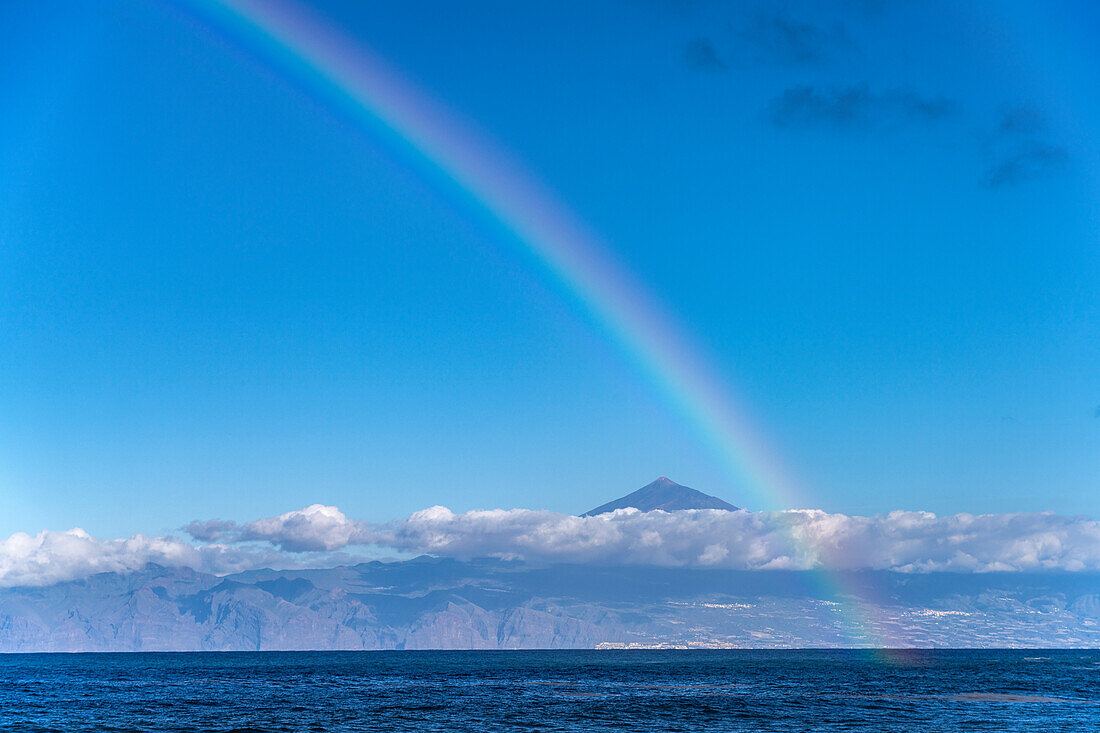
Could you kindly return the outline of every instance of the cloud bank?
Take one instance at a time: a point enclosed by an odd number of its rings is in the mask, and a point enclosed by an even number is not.
[[[217,545],[195,546],[174,537],[150,537],[140,534],[124,539],[96,539],[80,528],[65,531],[43,531],[33,535],[20,532],[0,541],[0,586],[40,586],[87,577],[100,572],[126,572],[140,569],[151,563],[172,567],[187,567],[201,571],[223,574],[260,566],[266,561],[277,559],[274,552]]]
[[[533,561],[756,569],[809,569],[821,566],[843,569],[872,569],[911,572],[953,571],[1100,570],[1100,522],[1051,514],[936,515],[925,512],[899,511],[870,518],[810,510],[767,512],[704,510],[640,512],[632,508],[590,518],[523,509],[480,511],[455,514],[443,507],[432,507],[374,532],[375,542],[404,550],[464,558],[492,556]]]
[[[341,550],[369,543],[365,524],[349,520],[335,507],[312,505],[302,509],[240,525],[233,521],[215,520],[191,522],[184,529],[199,545],[174,537],[151,537],[140,534],[120,539],[98,539],[79,528],[63,531],[43,531],[33,535],[20,532],[0,541],[0,587],[23,586],[41,586],[88,577],[101,572],[132,572],[153,564],[169,567],[186,567],[198,571],[221,575],[261,568],[293,569],[311,567],[326,567],[363,561],[364,556]]]
[[[768,512],[702,510],[642,512],[629,508],[589,518],[540,510],[514,509],[479,510],[457,514],[440,505],[419,511],[406,518],[377,526],[348,518],[335,507],[316,505],[241,525],[230,523],[192,523],[187,529],[196,539],[235,543],[265,541],[286,552],[331,551],[354,545],[373,545],[416,554],[424,553],[458,558],[493,557],[531,561],[757,569],[809,569],[823,565],[845,569],[885,569],[912,572],[953,571],[1100,570],[1100,521],[1045,513],[938,516],[927,512],[901,511],[866,517],[807,510]]]
[[[631,508],[589,518],[538,510],[502,509],[455,513],[441,505],[416,512],[407,518],[379,525],[350,519],[334,506],[312,505],[302,509],[242,524],[223,520],[193,522],[183,529],[196,541],[138,535],[124,539],[98,540],[79,528],[63,532],[18,533],[0,542],[0,586],[46,585],[108,571],[123,572],[140,569],[149,563],[189,568],[221,575],[261,567],[293,568],[329,566],[362,560],[364,546],[462,559],[493,557],[543,563],[568,563],[761,570],[818,568],[891,570],[905,572],[1100,571],[1100,521],[1045,513],[938,516],[929,512],[899,511],[868,517],[805,510],[770,512],[702,510],[640,512]]]

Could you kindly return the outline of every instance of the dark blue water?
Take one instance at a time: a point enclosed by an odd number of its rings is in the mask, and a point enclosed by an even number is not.
[[[897,654],[887,661],[859,652],[837,651],[517,651],[513,652],[362,652],[0,655],[0,727],[6,731],[142,730],[159,731],[435,731],[447,730],[646,731],[967,730],[1005,731],[1100,730],[1100,651],[949,651]]]

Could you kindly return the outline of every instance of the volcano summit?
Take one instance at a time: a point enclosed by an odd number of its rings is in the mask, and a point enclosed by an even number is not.
[[[597,507],[583,514],[582,516],[594,516],[619,509],[631,507],[644,511],[660,510],[671,511],[690,509],[718,509],[736,512],[739,508],[721,499],[682,485],[662,476],[649,484],[625,496]]]

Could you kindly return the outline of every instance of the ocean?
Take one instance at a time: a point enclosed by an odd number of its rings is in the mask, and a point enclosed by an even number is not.
[[[631,650],[625,651],[315,652],[55,654],[0,655],[0,727],[5,731],[716,731],[872,730],[877,731],[1100,731],[1100,651],[955,650],[894,652],[822,651]]]

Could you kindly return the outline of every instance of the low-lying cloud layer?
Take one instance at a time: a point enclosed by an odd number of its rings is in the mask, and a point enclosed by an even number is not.
[[[772,512],[702,510],[645,513],[629,509],[590,518],[519,509],[453,513],[443,507],[432,507],[374,532],[375,542],[404,550],[458,557],[494,556],[539,561],[760,569],[810,569],[821,565],[842,569],[886,569],[911,572],[951,571],[1100,570],[1100,521],[1045,514],[952,515],[943,518],[927,512],[898,511],[870,518],[809,510]]]
[[[379,526],[347,518],[337,507],[316,505],[243,524],[221,520],[193,522],[184,528],[196,544],[172,537],[99,540],[78,529],[62,532],[18,533],[0,542],[0,586],[49,584],[106,571],[130,572],[151,563],[223,574],[264,566],[281,568],[330,566],[363,558],[349,553],[349,548],[369,546],[413,554],[425,553],[456,558],[495,557],[526,561],[761,570],[819,568],[892,570],[905,572],[1100,571],[1100,521],[1045,513],[936,516],[928,512],[897,511],[868,518],[810,510],[767,512],[703,510],[641,512],[630,508],[590,518],[526,509],[472,511],[459,514],[437,506]]]
[[[94,538],[82,529],[76,528],[66,531],[43,531],[36,534],[16,533],[0,541],[0,586],[39,586],[86,577],[100,572],[125,572],[139,569],[151,563],[174,567],[185,567],[222,574],[255,567],[277,553],[217,545],[196,546],[174,537],[150,537],[139,534],[129,538],[105,540]]]
[[[151,537],[140,534],[121,539],[98,539],[79,528],[63,531],[43,531],[33,535],[19,532],[0,540],[0,587],[45,585],[83,578],[102,572],[126,572],[138,570],[152,563],[168,567],[184,567],[219,575],[266,567],[285,569],[330,566],[361,561],[364,557],[340,550],[365,543],[351,531],[367,525],[349,520],[335,507],[315,505],[303,509],[241,525],[231,521],[215,520],[191,523],[183,529],[201,544],[196,544],[174,537]]]

